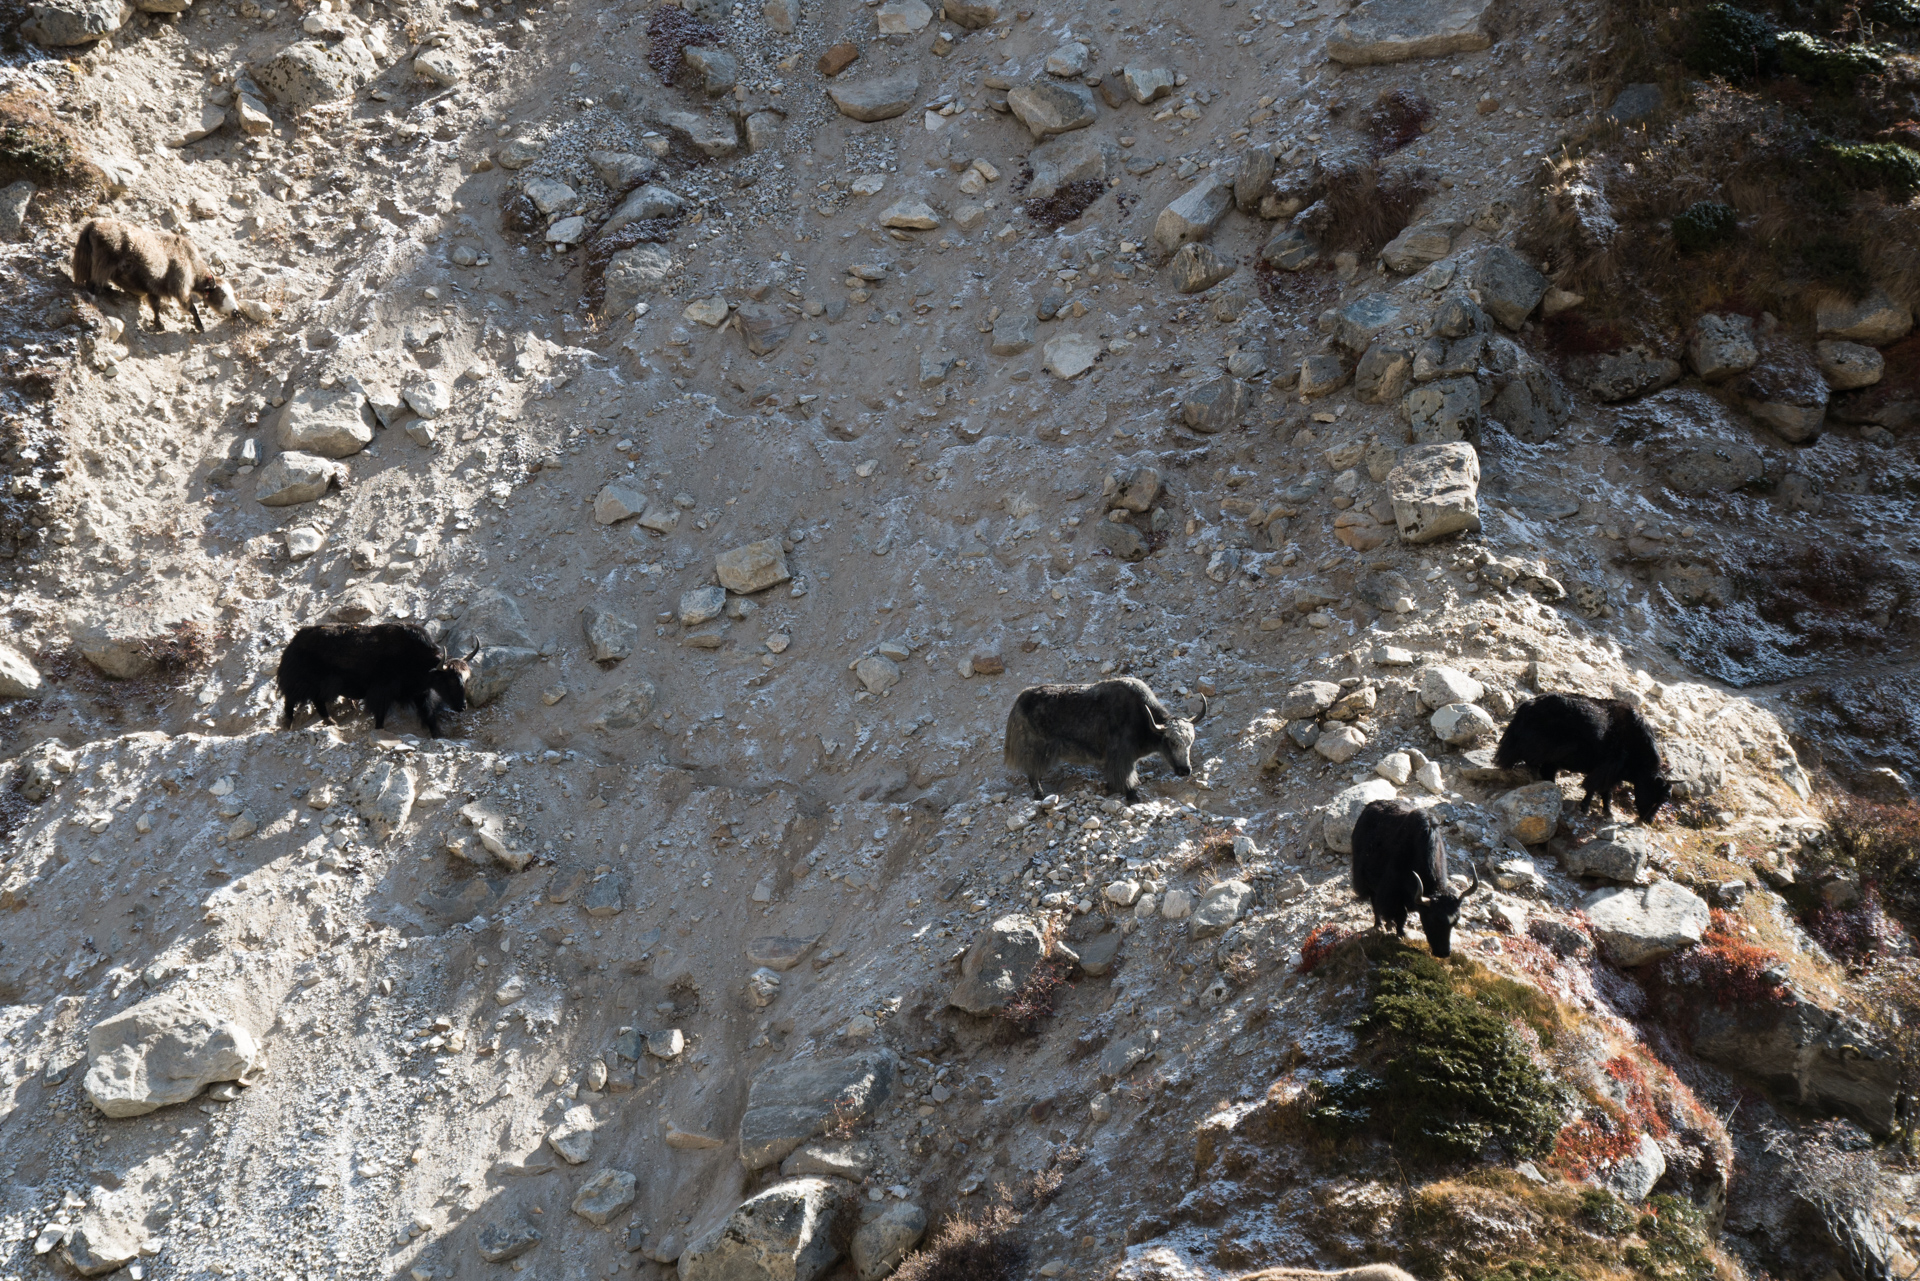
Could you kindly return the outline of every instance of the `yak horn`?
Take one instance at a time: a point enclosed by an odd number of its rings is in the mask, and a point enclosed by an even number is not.
[[[477,656],[481,648],[481,644],[476,640],[472,648],[463,661],[470,661]]]
[[[1471,881],[1470,886],[1459,896],[1463,900],[1470,895],[1480,887],[1480,879],[1477,872],[1477,865],[1470,857],[1469,862],[1469,870]]]
[[[1201,697],[1201,708],[1198,714],[1191,718],[1191,723],[1197,725],[1205,719],[1208,713],[1210,705],[1207,697],[1203,694]]]

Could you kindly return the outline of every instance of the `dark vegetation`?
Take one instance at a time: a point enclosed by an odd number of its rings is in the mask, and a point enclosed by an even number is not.
[[[649,46],[647,56],[648,65],[666,85],[672,86],[682,66],[682,57],[685,47],[717,44],[724,36],[718,28],[698,20],[676,5],[662,5],[654,10],[648,25]]]
[[[1391,937],[1371,933],[1348,945],[1368,961],[1366,1009],[1353,1026],[1359,1040],[1359,1064],[1340,1081],[1316,1083],[1307,1113],[1308,1124],[1330,1137],[1373,1131],[1412,1153],[1442,1158],[1468,1158],[1495,1142],[1515,1156],[1542,1155],[1550,1150],[1564,1106],[1563,1092],[1546,1076],[1515,1024],[1524,1025],[1543,1046],[1550,1046],[1560,1026],[1552,1002],[1534,988],[1496,976],[1465,958],[1442,962]]]
[[[893,1275],[901,1281],[1009,1281],[1025,1272],[1026,1247],[1016,1238],[1022,1215],[1004,1203],[993,1206],[976,1215],[962,1212],[944,1221],[927,1246],[908,1255]]]
[[[1407,226],[1415,211],[1437,189],[1432,175],[1423,167],[1390,170],[1384,173],[1369,163],[1324,166],[1316,162],[1299,196],[1308,202],[1295,222],[1324,252],[1354,251],[1363,254],[1378,250]]]
[[[1052,196],[1029,199],[1022,205],[1027,218],[1040,226],[1050,229],[1057,229],[1079,217],[1101,197],[1107,189],[1106,184],[1099,179],[1088,179],[1063,185]]]
[[[23,90],[0,94],[0,185],[28,179],[77,202],[90,201],[106,189],[104,173],[86,157],[85,150],[71,127],[53,116],[39,96]]]
[[[1416,92],[1403,88],[1396,88],[1383,92],[1366,118],[1364,129],[1371,139],[1371,152],[1377,158],[1393,153],[1418,138],[1433,115],[1431,104]]]
[[[1014,1035],[1023,1036],[1033,1034],[1044,1020],[1055,1015],[1054,1003],[1061,989],[1070,987],[1065,966],[1049,960],[1036,965],[1022,987],[1009,998],[998,1017]]]

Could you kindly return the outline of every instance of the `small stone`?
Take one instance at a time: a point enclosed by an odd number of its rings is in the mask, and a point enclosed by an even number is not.
[[[1505,831],[1525,845],[1539,844],[1551,838],[1557,830],[1564,799],[1558,784],[1552,781],[1544,781],[1513,789],[1496,799],[1492,807],[1502,821]]]
[[[1389,754],[1376,764],[1375,773],[1396,786],[1404,786],[1411,777],[1413,768],[1409,756],[1403,752],[1395,752]]]
[[[646,1050],[648,1054],[661,1059],[670,1060],[679,1057],[684,1051],[686,1043],[683,1031],[678,1028],[667,1028],[648,1034],[646,1041]]]
[[[1192,912],[1190,930],[1196,940],[1223,934],[1243,917],[1251,907],[1255,896],[1254,888],[1245,881],[1232,879],[1212,886],[1201,895]]]
[[[636,1194],[636,1176],[630,1172],[603,1168],[581,1185],[571,1204],[572,1211],[597,1226],[604,1226],[620,1213],[633,1204]]]
[[[578,1105],[567,1109],[557,1124],[547,1131],[546,1138],[555,1153],[570,1164],[582,1164],[591,1153],[594,1132],[597,1127],[591,1108],[585,1105]]]
[[[1430,718],[1430,724],[1436,735],[1449,744],[1456,746],[1467,746],[1492,735],[1496,728],[1491,716],[1484,710],[1471,703],[1452,703],[1437,709]]]
[[[861,122],[876,122],[899,116],[911,108],[919,96],[919,80],[916,74],[906,72],[893,75],[871,78],[862,82],[832,85],[828,90],[829,97],[841,113]]]
[[[1342,724],[1324,731],[1314,742],[1312,750],[1335,764],[1345,764],[1365,749],[1368,740],[1362,731],[1350,724]]]
[[[1026,125],[1036,141],[1090,126],[1097,117],[1092,90],[1080,84],[1046,80],[1011,90],[1007,96],[1011,112]]]
[[[876,12],[877,27],[881,35],[911,35],[925,29],[933,20],[933,10],[922,0],[884,0]]]
[[[733,549],[716,557],[715,565],[716,575],[722,587],[729,591],[744,595],[756,593],[791,579],[782,542],[778,539],[764,539]]]
[[[1160,917],[1169,920],[1184,920],[1191,914],[1193,905],[1192,896],[1184,890],[1175,888],[1167,891],[1160,899]]]
[[[1163,252],[1172,253],[1182,244],[1206,238],[1233,202],[1233,185],[1223,177],[1210,175],[1165,207],[1156,219],[1153,231],[1154,242]]]
[[[857,661],[854,672],[864,688],[873,693],[883,693],[901,680],[901,670],[898,664],[889,659],[876,655],[868,655]]]
[[[413,69],[417,77],[431,81],[444,88],[450,88],[459,84],[466,78],[466,68],[460,60],[443,48],[422,53],[414,60]]]
[[[817,63],[817,69],[823,77],[831,78],[838,75],[860,57],[860,48],[850,43],[843,42],[833,44],[822,54]]]
[[[347,473],[344,464],[308,453],[289,450],[276,456],[256,473],[255,500],[266,506],[288,506],[317,500],[342,483]]]
[[[1486,690],[1482,683],[1463,672],[1451,667],[1435,664],[1424,668],[1420,674],[1420,700],[1425,707],[1436,709],[1452,703],[1475,703],[1484,697]]]
[[[1880,381],[1884,372],[1884,357],[1874,348],[1853,342],[1834,340],[1823,340],[1815,345],[1814,356],[1818,369],[1830,387],[1839,392],[1872,385]]]
[[[702,299],[698,299],[688,305],[683,312],[684,318],[709,327],[717,327],[726,320],[729,314],[729,307],[724,296]]]
[[[1203,292],[1234,274],[1238,267],[1232,260],[1221,255],[1209,245],[1198,243],[1185,243],[1174,255],[1169,266],[1169,273],[1177,293],[1191,294]]]
[[[940,218],[923,200],[904,199],[889,207],[881,216],[882,226],[913,230],[932,230],[940,226]]]
[[[523,1223],[497,1220],[483,1224],[476,1236],[476,1248],[483,1259],[493,1263],[509,1262],[529,1252],[543,1240],[543,1234],[537,1229]]]
[[[1170,69],[1164,67],[1136,64],[1125,66],[1122,78],[1128,92],[1138,104],[1146,105],[1170,94],[1174,88],[1176,77]]]
[[[603,487],[595,497],[593,510],[596,522],[605,525],[610,525],[638,514],[647,508],[647,499],[639,491],[620,485],[610,484]]]
[[[693,627],[719,617],[726,605],[726,588],[718,586],[708,586],[690,590],[681,596],[679,604],[679,622],[686,627]]]
[[[1043,366],[1048,372],[1065,381],[1075,378],[1092,368],[1104,351],[1104,346],[1098,340],[1075,333],[1062,333],[1049,340],[1043,347]]]

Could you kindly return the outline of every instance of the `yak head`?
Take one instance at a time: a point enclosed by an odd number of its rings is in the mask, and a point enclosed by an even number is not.
[[[450,660],[428,672],[427,683],[429,688],[450,711],[460,712],[467,710],[466,683],[473,672],[469,662],[478,654],[480,646],[476,643],[466,658]]]
[[[221,315],[232,315],[238,308],[238,302],[233,290],[225,279],[208,271],[203,271],[195,282],[193,292],[203,298]]]
[[[1656,776],[1642,783],[1634,782],[1635,811],[1641,824],[1651,824],[1658,812],[1671,798],[1673,790],[1672,780],[1664,776]]]
[[[1148,714],[1153,727],[1161,736],[1160,754],[1177,777],[1187,777],[1192,773],[1191,750],[1196,734],[1195,727],[1205,719],[1209,704],[1203,695],[1200,713],[1191,719],[1170,716],[1162,720],[1154,707],[1149,707]]]
[[[1413,900],[1432,955],[1443,960],[1450,956],[1452,931],[1457,922],[1463,900],[1479,888],[1477,869],[1469,860],[1470,885],[1462,894],[1453,895],[1445,870],[1445,852],[1443,840],[1436,834],[1434,838],[1434,864],[1439,892],[1429,896],[1425,894],[1418,873],[1408,871],[1408,889]]]

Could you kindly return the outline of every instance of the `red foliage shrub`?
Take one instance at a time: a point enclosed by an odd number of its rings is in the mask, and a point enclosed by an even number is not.
[[[1310,974],[1343,942],[1355,933],[1330,922],[1323,922],[1312,930],[1302,945],[1301,959],[1296,969],[1299,974]]]
[[[1552,1163],[1574,1178],[1584,1180],[1608,1168],[1637,1150],[1642,1132],[1658,1140],[1671,1134],[1671,1127],[1647,1079],[1642,1065],[1631,1056],[1622,1054],[1605,1063],[1602,1070],[1625,1089],[1624,1104],[1606,1096],[1593,1101],[1599,1114],[1591,1118],[1584,1117],[1565,1128],[1556,1140]]]
[[[1657,974],[1669,988],[1684,992],[1690,989],[1704,992],[1713,1004],[1726,1007],[1785,1002],[1788,992],[1780,975],[1782,963],[1780,955],[1747,940],[1736,917],[1716,909],[1701,944],[1661,963]]]
[[[1022,1034],[1032,1032],[1041,1020],[1054,1015],[1054,1000],[1059,989],[1072,986],[1066,981],[1066,968],[1049,960],[1035,967],[1024,984],[1006,1003],[999,1016]]]
[[[1416,92],[1401,88],[1383,93],[1368,116],[1364,128],[1373,140],[1372,151],[1375,157],[1385,156],[1411,143],[1421,135],[1424,124],[1434,116],[1431,104]]]
[[[1876,887],[1869,883],[1855,902],[1844,906],[1822,903],[1802,915],[1801,922],[1808,932],[1835,958],[1854,966],[1868,966],[1902,947],[1905,932],[1884,910]]]

